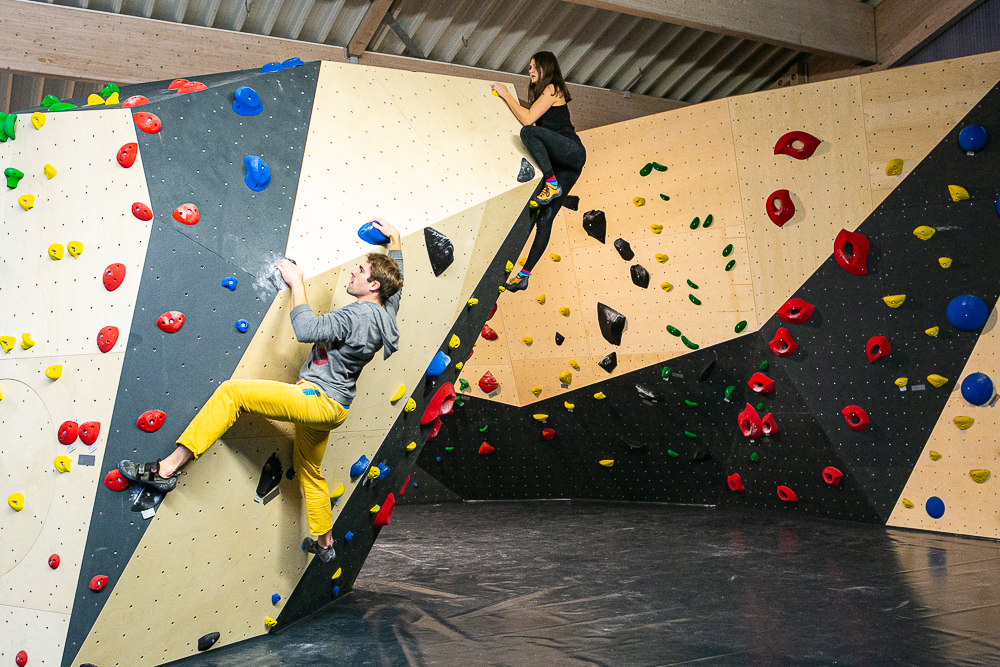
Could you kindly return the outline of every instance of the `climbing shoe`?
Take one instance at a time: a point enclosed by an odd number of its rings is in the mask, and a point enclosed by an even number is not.
[[[311,537],[306,537],[303,541],[301,547],[304,551],[316,555],[322,562],[327,563],[333,560],[336,556],[333,543],[327,548],[321,547],[317,541]]]
[[[178,473],[168,478],[160,477],[159,472],[159,460],[155,462],[138,464],[128,460],[121,460],[118,469],[124,477],[132,481],[152,487],[163,492],[172,491],[176,486]]]
[[[522,278],[514,277],[506,286],[506,290],[510,292],[514,292],[526,289],[528,286],[528,280],[531,276],[526,276]]]
[[[553,187],[550,183],[546,182],[543,188],[531,201],[538,205],[547,205],[555,198],[562,194],[561,186]]]

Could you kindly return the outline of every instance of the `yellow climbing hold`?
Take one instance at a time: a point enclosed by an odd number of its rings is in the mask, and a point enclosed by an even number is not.
[[[71,463],[70,458],[64,455],[60,455],[54,459],[54,466],[57,471],[61,473],[66,473],[70,472],[71,468]]]
[[[57,170],[50,164],[44,164],[43,171],[46,177],[50,180],[58,174]]]
[[[920,226],[913,230],[914,235],[921,240],[925,241],[930,239],[935,233],[934,229],[928,226]]]
[[[82,242],[76,241],[70,241],[67,245],[67,250],[72,257],[77,258],[82,254],[83,250],[83,246]]]
[[[533,338],[529,336],[526,336],[522,338],[522,342],[526,345],[528,346],[532,345],[533,341]]]
[[[534,414],[533,417],[536,421],[543,422],[547,420],[548,416],[547,414]]]
[[[938,326],[935,326],[925,330],[925,334],[932,337],[936,337],[939,333],[940,329]]]
[[[601,392],[598,392],[593,395],[594,399],[598,400],[602,400],[606,398],[606,395]]]
[[[15,511],[21,511],[24,507],[25,502],[24,497],[21,493],[14,493],[9,495],[7,500],[10,507]]]
[[[96,94],[90,94],[87,99],[87,106],[98,105],[104,105],[105,99]]]
[[[370,513],[373,514],[377,513],[381,508],[381,506],[377,504],[370,508]]]
[[[19,205],[21,206],[23,210],[28,211],[34,207],[35,201],[35,196],[30,194],[26,194],[19,197],[18,200]]]
[[[653,233],[655,234],[659,234],[661,233],[663,229],[663,225],[659,224],[651,224],[650,227]]]
[[[467,304],[470,307],[474,306],[478,304],[478,299],[477,299],[473,297],[473,298],[468,299]]]
[[[886,166],[885,172],[887,176],[896,176],[902,174],[903,168],[903,159],[896,158],[889,161]]]
[[[954,185],[949,185],[948,188],[949,193],[953,201],[956,202],[969,199],[970,195],[966,189],[960,186]]]
[[[44,113],[40,112],[36,112],[31,114],[30,119],[31,123],[34,127],[37,130],[44,126],[46,122],[46,117]]]
[[[883,297],[883,301],[891,308],[897,308],[901,306],[906,298],[906,294],[902,295],[897,295],[887,296]]]
[[[564,406],[568,411],[572,411],[575,407],[575,404],[570,403],[568,402],[564,402]]]
[[[580,366],[578,362],[574,359],[571,358],[569,361],[569,365],[575,370],[580,370]]]
[[[969,471],[969,475],[976,483],[981,484],[986,482],[990,478],[991,474],[989,470],[983,469],[974,469]]]
[[[661,253],[656,253],[655,258],[658,263],[663,263],[665,262],[669,259],[668,255]]]
[[[411,441],[406,447],[407,452],[408,451],[414,451],[417,447],[416,443]]]
[[[605,459],[607,460],[603,460],[599,461],[599,464],[604,467],[611,468],[614,464],[614,460],[612,459]]]
[[[521,257],[518,259],[518,263],[520,266],[524,266],[526,263],[526,257]]]
[[[947,383],[948,379],[936,374],[932,374],[927,376],[927,380],[935,387],[940,387]]]
[[[906,387],[908,383],[908,378],[904,377],[900,377],[895,380],[894,384],[899,387]]]
[[[416,409],[416,404],[415,400],[411,396],[406,402],[404,406],[404,412],[410,413]]]
[[[331,576],[331,579],[334,580],[338,579],[342,574],[342,568],[338,568],[335,573]]]
[[[929,457],[934,461],[936,461],[942,458],[942,456],[939,452],[932,450],[930,451],[929,452]]]
[[[505,265],[505,273],[509,273],[513,270],[514,266],[512,262],[508,260]]]
[[[119,92],[114,92],[104,101],[105,105],[116,105],[120,104]]]
[[[667,282],[663,282],[660,286],[664,291],[669,292],[673,289],[673,285],[671,283]]]
[[[53,260],[61,260],[64,254],[64,249],[62,245],[58,243],[53,243],[47,248],[48,256]]]
[[[457,370],[461,370],[464,366],[464,362],[457,362],[455,365],[455,369]]]
[[[542,392],[542,387],[536,385],[532,387],[531,391],[537,398]]]
[[[914,504],[909,500],[905,498],[902,498],[901,501],[904,507],[908,509],[914,508]]]
[[[572,380],[572,373],[568,371],[560,374],[559,379],[561,383],[567,385],[571,384]]]
[[[957,416],[953,418],[953,422],[955,423],[956,427],[963,431],[968,430],[973,425],[975,421],[973,417],[965,416]]]
[[[561,260],[561,256],[558,254],[554,253],[550,253],[550,257],[551,261],[555,262],[559,262]]]
[[[53,380],[56,380],[60,378],[62,373],[62,365],[57,364],[47,367],[44,372],[45,376]]]
[[[564,306],[560,307],[559,311],[561,315],[565,316],[569,316],[570,314],[570,310],[568,307]]]
[[[498,293],[502,294],[502,293],[506,291],[506,289],[503,285],[499,285],[501,286],[498,286]]]
[[[456,349],[460,346],[461,342],[458,336],[453,334],[449,341],[449,349]]]
[[[277,625],[277,621],[274,619],[270,617],[265,616],[264,622],[266,627],[269,628],[275,627]]]
[[[367,475],[369,479],[374,480],[378,479],[381,473],[380,469],[377,466],[373,465],[367,470]]]
[[[9,353],[13,348],[16,343],[16,338],[9,336],[0,336],[0,347],[5,353]]]
[[[24,332],[26,333],[22,333],[22,340],[20,344],[21,348],[26,350],[29,349],[35,345],[35,342],[30,339],[30,333]]]
[[[952,265],[952,259],[947,257],[940,257],[938,261],[941,267],[947,269]]]
[[[339,498],[344,495],[346,489],[344,484],[340,483],[334,491],[330,493],[330,498],[335,499]]]
[[[404,396],[406,392],[406,388],[405,384],[401,384],[394,394],[390,397],[390,402],[394,404]]]
[[[544,294],[539,294],[535,299],[538,304],[542,305],[546,302],[546,298]]]
[[[634,197],[632,201],[633,201],[633,203],[636,207],[640,207],[645,205],[645,199],[641,197]]]

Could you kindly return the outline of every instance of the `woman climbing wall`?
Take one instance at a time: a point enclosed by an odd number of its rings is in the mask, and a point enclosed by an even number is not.
[[[543,188],[529,203],[537,212],[535,218],[535,236],[523,268],[508,279],[507,290],[514,291],[526,289],[531,271],[547,247],[554,218],[564,199],[579,177],[586,160],[586,150],[571,123],[567,104],[571,99],[554,53],[543,51],[536,54],[530,59],[528,108],[523,107],[503,83],[494,83],[492,87],[495,93],[503,99],[523,126],[520,133],[522,141],[542,171],[545,182]]]

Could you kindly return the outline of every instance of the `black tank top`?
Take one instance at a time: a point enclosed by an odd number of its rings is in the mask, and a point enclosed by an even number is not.
[[[538,127],[548,129],[566,137],[580,141],[570,120],[570,115],[567,104],[556,106],[552,106],[534,123]]]

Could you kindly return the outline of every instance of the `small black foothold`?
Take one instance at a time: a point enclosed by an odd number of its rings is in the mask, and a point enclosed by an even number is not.
[[[425,242],[432,269],[436,277],[440,276],[454,261],[454,247],[450,239],[436,230],[430,227],[424,227]]]
[[[200,637],[198,641],[198,651],[205,651],[213,647],[215,643],[220,639],[220,632],[212,632]]]
[[[616,352],[612,352],[601,360],[598,364],[600,367],[610,374],[613,372],[617,365],[617,357]]]
[[[614,246],[624,260],[631,261],[635,255],[629,243],[621,238],[619,238],[614,241]]]
[[[606,241],[606,229],[607,225],[605,213],[599,210],[592,210],[584,213],[582,226],[588,235],[603,243]]]
[[[277,487],[282,477],[283,469],[276,453],[272,453],[262,468],[261,475],[256,490],[255,501],[259,502],[273,490]]]
[[[645,268],[638,264],[630,266],[630,271],[632,282],[637,286],[644,289],[649,287],[650,277],[649,273]]]
[[[565,337],[558,332],[556,332],[555,335],[555,342],[557,346],[561,346],[565,340]]]
[[[695,452],[693,457],[693,461],[703,461],[712,459],[712,455],[710,453],[703,451],[699,450]]]
[[[698,381],[703,382],[707,380],[714,369],[716,362],[714,357],[704,369],[701,374]]]
[[[579,197],[574,195],[566,195],[563,202],[563,207],[570,210],[577,211],[579,204]]]
[[[603,337],[610,343],[614,345],[621,345],[622,335],[626,325],[626,317],[612,308],[599,302],[597,306],[598,319],[601,332]]]
[[[641,398],[652,402],[656,402],[662,400],[662,396],[658,393],[642,385],[634,385]]]
[[[533,166],[526,159],[522,157],[520,168],[517,178],[517,181],[523,183],[527,182],[533,179],[535,175],[535,171]]]
[[[137,493],[135,493],[131,510],[134,512],[144,512],[158,507],[165,497],[165,493],[154,488],[144,485],[136,489]]]
[[[634,441],[624,437],[625,436],[620,436],[623,443],[628,447],[629,451],[634,452],[644,451],[646,448],[646,444]]]

